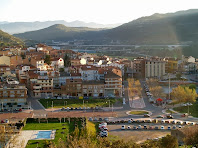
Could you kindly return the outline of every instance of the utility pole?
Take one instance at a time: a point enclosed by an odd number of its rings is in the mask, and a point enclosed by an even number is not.
[[[170,99],[170,74],[168,74],[169,80],[169,101]]]

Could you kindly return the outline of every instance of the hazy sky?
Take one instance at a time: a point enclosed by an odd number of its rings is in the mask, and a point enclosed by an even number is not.
[[[0,0],[0,21],[38,21],[57,20],[61,20],[70,21],[79,20],[87,22],[93,22],[105,24],[119,23],[123,23],[131,21],[135,19],[143,16],[147,16],[156,13],[163,13],[179,11],[179,10],[196,9],[198,6],[198,0]]]

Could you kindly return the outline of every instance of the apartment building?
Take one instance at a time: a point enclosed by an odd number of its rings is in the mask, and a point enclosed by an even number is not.
[[[116,74],[111,71],[107,71],[109,72],[106,72],[104,77],[105,79],[105,96],[111,96],[122,97],[122,77],[120,77],[120,76]]]
[[[83,96],[96,97],[103,97],[104,95],[104,81],[83,81]]]
[[[145,78],[152,78],[150,77],[161,78],[164,74],[165,76],[165,67],[166,61],[164,59],[158,58],[152,57],[154,58],[146,59],[145,62]]]
[[[65,95],[70,96],[80,96],[78,97],[82,96],[82,79],[76,79],[70,78],[72,79],[66,79],[65,94]]]
[[[3,64],[4,65],[0,65],[0,74],[3,74],[7,72],[10,72],[10,66]]]
[[[25,85],[23,84],[16,84],[18,85],[12,84],[13,85],[9,84],[6,84],[4,83],[0,85],[0,104],[2,105],[1,108],[2,110],[2,107],[7,109],[11,107],[16,108],[21,108],[21,106],[26,104],[27,102],[27,89]]]
[[[92,65],[82,65],[79,69],[79,74],[80,72],[83,80],[84,81],[95,80],[99,80],[99,76],[100,77],[98,73],[98,68]]]
[[[30,94],[34,97],[49,97],[53,96],[53,78],[48,76],[48,74],[46,73],[44,74],[38,73],[35,71],[29,71],[27,75],[27,80],[28,80],[27,84],[29,91],[30,89],[32,93]],[[42,71],[45,72],[47,71]]]

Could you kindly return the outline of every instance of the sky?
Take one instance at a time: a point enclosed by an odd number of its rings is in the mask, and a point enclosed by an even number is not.
[[[197,9],[198,5],[198,0],[0,0],[0,21],[19,22],[43,21],[64,20],[69,22],[73,21],[78,20],[86,22],[94,22],[102,24],[106,24],[125,23],[133,20],[143,16],[147,16],[151,15],[155,13],[166,13],[180,11],[180,10]]]

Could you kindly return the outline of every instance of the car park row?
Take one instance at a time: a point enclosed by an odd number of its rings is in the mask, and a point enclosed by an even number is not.
[[[108,136],[108,132],[107,123],[105,122],[103,122],[99,124],[99,132],[100,130],[99,135],[101,137],[107,137]]]
[[[146,85],[148,84],[144,84],[144,86],[145,92],[148,98],[150,103],[154,103],[154,99],[152,94],[151,94],[148,86]]]
[[[125,129],[129,130],[133,129],[134,130],[168,130],[180,128],[184,127],[180,125],[179,126],[173,125],[175,126],[155,126],[143,125],[139,125],[135,126],[135,124],[132,128],[132,126],[128,126],[122,125],[121,128],[121,130],[127,130]]]
[[[145,120],[141,119],[129,119],[127,120],[122,120],[110,121],[106,122],[109,124],[113,124],[126,123],[132,124],[133,123],[151,123],[158,124],[156,123],[165,124],[171,124],[186,125],[198,125],[198,123],[194,122],[187,121],[173,120],[166,120],[150,119],[143,119]]]
[[[67,107],[65,108],[66,107],[61,108],[61,111],[65,111],[76,110],[100,110],[103,108],[99,107],[95,106],[97,107],[77,107],[79,108],[75,107],[73,107],[69,108],[71,107]]]

